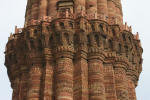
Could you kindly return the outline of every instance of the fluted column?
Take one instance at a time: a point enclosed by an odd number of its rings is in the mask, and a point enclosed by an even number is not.
[[[40,89],[41,85],[40,87],[41,83],[41,79],[42,71],[41,72],[42,68],[41,70],[42,66],[40,63],[35,63],[31,66],[30,70],[29,74],[30,74],[29,82],[28,86],[29,84],[28,88],[29,88],[27,100],[40,100]]]
[[[46,59],[45,64],[45,65],[43,73],[43,85],[42,83],[43,87],[42,100],[53,100],[53,94],[54,96],[53,91],[53,71],[54,63],[53,62],[51,50],[49,48],[45,48],[44,52],[45,56],[45,61]]]
[[[105,21],[108,16],[108,11],[107,0],[97,0],[97,11],[99,16],[105,17]]]
[[[49,0],[48,3],[48,16],[51,16],[56,17],[57,13],[57,2],[60,0]]]
[[[28,8],[27,14],[25,22],[25,25],[27,25],[31,19],[32,18],[31,13],[32,8],[30,8],[32,7]]]
[[[123,22],[123,16],[122,7],[121,0],[115,0],[116,2],[116,10],[115,8],[116,12],[116,16],[118,21],[118,24],[122,24]]]
[[[127,76],[128,82],[127,80],[128,84],[128,90],[129,100],[137,100],[136,97],[136,93],[135,89],[137,84],[138,76],[137,77],[138,73],[137,75],[137,70],[133,69],[136,67],[133,66],[129,68],[131,68],[132,69],[128,69],[127,72]]]
[[[23,100],[27,100],[27,93],[28,87],[27,89],[28,85],[28,73],[27,66],[21,66],[21,73],[20,86],[20,92],[19,90],[20,95],[20,99]]]
[[[105,93],[104,78],[103,68],[103,64],[104,54],[96,48],[91,48],[90,52],[89,50],[88,66],[89,66],[88,68],[89,76],[88,74],[89,84],[89,100],[106,100]]]
[[[13,83],[12,82],[13,86],[12,89],[13,87],[12,100],[19,100],[18,97],[18,92],[19,94],[18,90],[18,86],[19,80],[17,79],[15,79]]]
[[[75,44],[76,46],[75,50],[76,48],[76,52],[74,60],[74,99],[72,100],[89,100],[88,93],[88,70],[87,55],[87,51],[88,53],[87,48],[88,50],[87,45],[87,38],[86,33],[76,32],[76,37],[75,42],[76,40]]]
[[[112,0],[108,0],[107,3],[108,12],[108,16],[109,20],[110,20],[114,23],[116,19],[116,9],[115,4]]]
[[[114,73],[113,66],[110,60],[108,58],[108,62],[107,60],[104,66],[104,80],[105,88],[106,100],[117,100],[116,90],[115,86],[116,88],[115,83],[115,78]]]
[[[28,0],[26,8],[25,20],[25,24],[27,24],[31,17],[31,11],[32,5],[31,4],[31,0]]]
[[[37,20],[38,18],[39,5],[39,1],[37,0],[33,0],[35,1],[30,1],[32,2],[31,15],[31,19]]]
[[[86,8],[87,14],[97,14],[97,0],[86,0]]]
[[[19,85],[20,81],[19,68],[17,64],[12,64],[11,62],[12,66],[11,64],[11,70],[10,68],[11,74],[13,72],[12,76],[11,77],[11,86],[13,90],[12,99],[13,100],[19,100]]]
[[[55,92],[55,100],[73,100],[73,70],[74,68],[73,63],[72,59],[73,60],[74,47],[73,46],[73,34],[70,30],[70,32],[68,32],[61,30],[62,31],[58,31],[54,34],[53,35],[54,41],[53,41],[55,46],[54,46],[55,48],[53,49],[54,51],[56,63],[56,66],[54,70],[55,78],[55,90],[54,88]]]
[[[39,14],[38,19],[39,19],[44,16],[47,16],[47,7],[48,3],[47,0],[40,0],[39,3],[40,1],[39,10]]]
[[[56,61],[57,65],[55,71],[55,79],[56,77],[55,84],[55,99],[58,100],[73,100],[73,65],[72,58],[72,54],[68,56],[71,56],[69,57],[63,57],[59,56],[59,59],[58,57]]]
[[[116,88],[117,99],[120,100],[129,100],[128,91],[128,84],[127,80],[125,67],[127,67],[123,65],[122,66],[123,62],[118,61],[120,62],[116,61],[116,64],[114,66],[115,82]]]
[[[17,77],[11,82],[13,91],[12,96],[12,100],[19,100],[19,86],[18,88],[19,82],[19,78]]]
[[[75,13],[77,14],[83,12],[85,12],[85,8],[86,2],[85,0],[74,0],[75,8]]]
[[[133,81],[129,79],[128,80],[128,88],[129,100],[138,100],[136,98],[135,85]]]

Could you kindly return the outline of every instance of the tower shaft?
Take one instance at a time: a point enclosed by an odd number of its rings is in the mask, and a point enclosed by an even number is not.
[[[136,95],[135,90],[142,68],[142,56],[143,50],[140,44],[139,35],[132,35],[132,28],[125,24],[123,24],[123,20],[122,9],[120,0],[28,0],[25,18],[25,24],[23,28],[15,28],[15,33],[10,35],[6,48],[5,55],[5,63],[13,92],[12,100],[136,100]]]

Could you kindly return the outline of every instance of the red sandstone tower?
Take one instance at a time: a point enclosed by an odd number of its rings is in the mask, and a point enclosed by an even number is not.
[[[15,33],[10,35],[5,51],[6,57],[5,64],[7,68],[9,77],[13,91],[12,100],[136,100],[136,95],[135,90],[142,68],[142,52],[143,52],[138,35],[133,35],[131,27],[123,24],[123,20],[122,9],[120,0],[28,0],[25,18],[25,24],[23,28],[16,28]]]

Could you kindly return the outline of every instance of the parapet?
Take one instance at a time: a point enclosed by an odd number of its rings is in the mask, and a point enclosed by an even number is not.
[[[121,28],[122,31],[127,31],[132,33],[132,27],[127,25],[127,23],[126,23],[122,25]]]

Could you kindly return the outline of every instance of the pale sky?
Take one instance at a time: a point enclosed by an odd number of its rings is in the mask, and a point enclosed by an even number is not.
[[[143,64],[143,71],[141,74],[138,87],[136,89],[137,96],[137,100],[150,100],[150,65],[149,67],[150,59],[150,19],[150,0],[122,0],[123,9],[124,17],[124,22],[127,22],[129,26],[130,25],[131,25],[133,29],[133,33],[139,32],[140,37],[144,51],[143,56],[144,61]],[[14,29],[15,25],[22,27],[24,22],[24,17],[26,5],[26,1],[28,0],[0,0],[0,48],[0,56],[1,54],[0,61],[0,100],[11,100],[12,93],[12,89],[10,87],[10,83],[8,79],[7,72],[7,71],[4,65],[4,52],[5,46],[7,42],[9,34],[12,32],[14,32]]]

